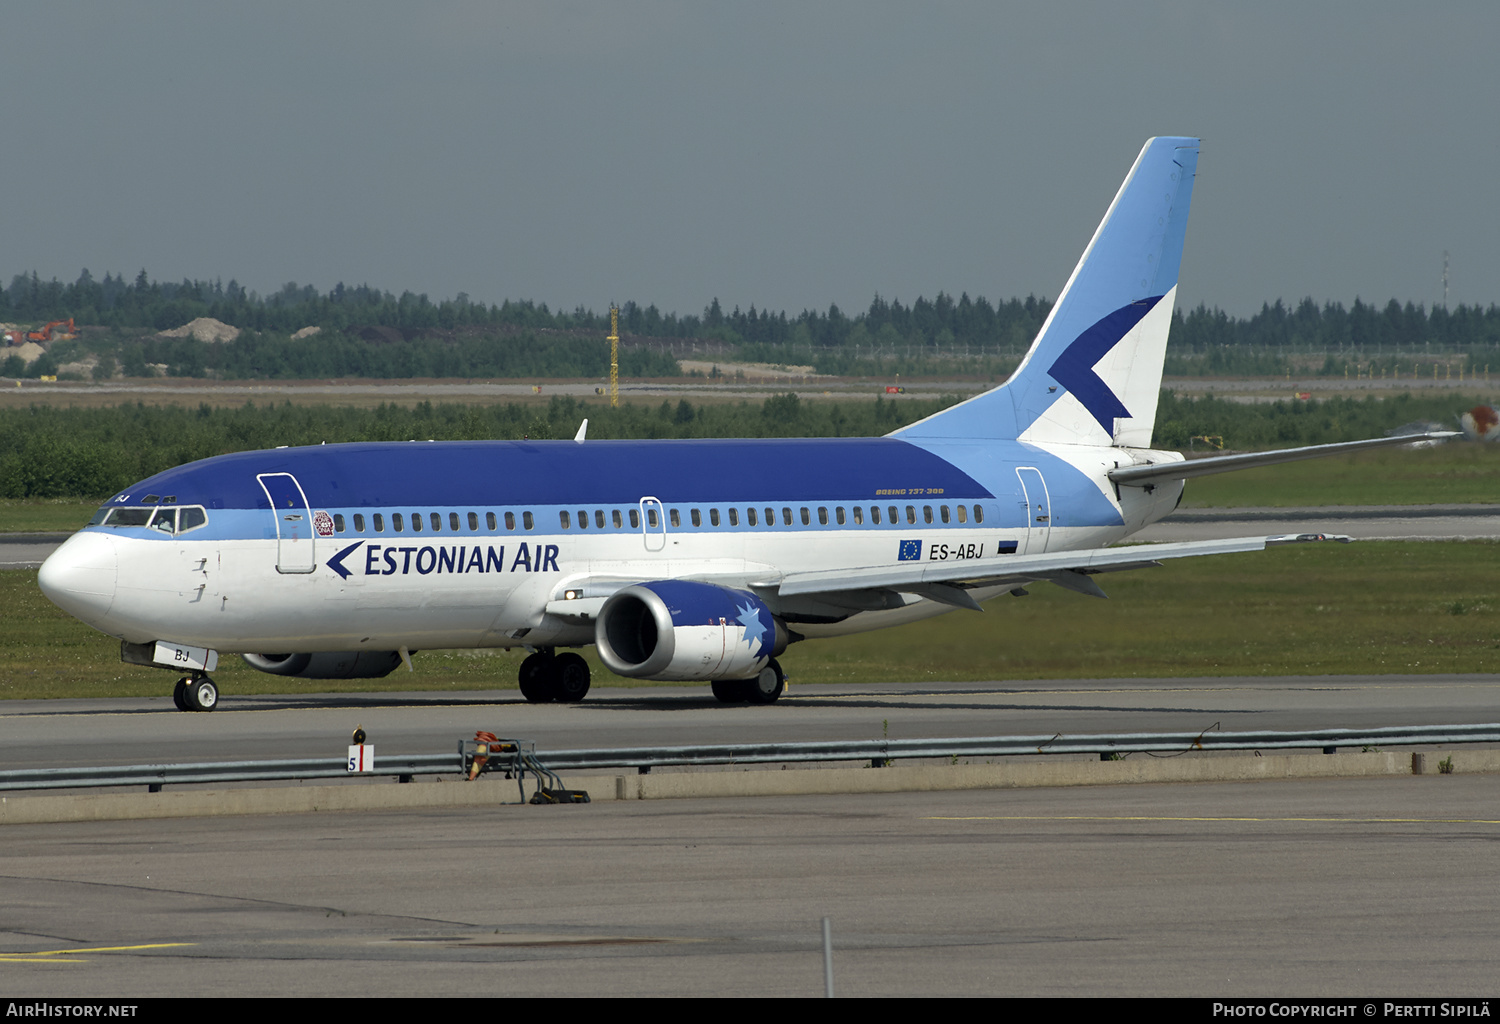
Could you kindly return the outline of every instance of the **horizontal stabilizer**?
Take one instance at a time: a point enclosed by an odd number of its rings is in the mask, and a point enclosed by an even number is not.
[[[1458,431],[1440,431],[1251,453],[1209,457],[1199,459],[1122,467],[1108,472],[1107,477],[1116,484],[1139,486],[1173,480],[1179,480],[1275,464],[1347,453],[1372,448],[1409,444],[1441,442],[1460,436]]]

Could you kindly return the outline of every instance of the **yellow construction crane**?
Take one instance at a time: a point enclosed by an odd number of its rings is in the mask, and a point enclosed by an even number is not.
[[[618,407],[618,308],[612,304],[610,309],[611,315],[611,332],[608,339],[611,346],[610,382],[610,407]]]

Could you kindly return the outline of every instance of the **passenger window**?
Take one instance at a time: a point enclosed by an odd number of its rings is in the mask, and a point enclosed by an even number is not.
[[[916,514],[914,506],[906,506],[906,520],[908,524],[916,524]]]
[[[570,520],[570,513],[566,510],[560,510],[559,515],[560,526],[564,529],[569,529],[571,525]]]
[[[800,514],[802,525],[810,525],[811,521],[810,513],[808,507],[800,507]]]
[[[459,514],[452,511],[449,515],[449,523],[452,531],[457,532],[461,529]],[[471,530],[473,527],[472,522],[474,518],[474,514],[470,512],[471,524]]]
[[[353,519],[354,527],[356,532],[361,533],[365,532],[365,522],[362,514],[354,514]]]
[[[334,514],[333,518],[335,533],[344,533],[346,528],[345,520],[342,514]]]
[[[776,516],[773,508],[768,507],[764,509],[764,515],[765,521],[768,526],[772,526],[776,525]],[[787,522],[790,522],[789,517]]]
[[[889,521],[892,525],[898,525],[900,520],[898,507],[894,506],[889,506],[887,509]]]
[[[694,507],[690,512],[691,523],[695,527],[699,527],[702,525],[701,520],[700,510]]]
[[[870,506],[870,517],[872,525],[881,525],[881,514],[878,506]]]
[[[474,512],[467,513],[469,532],[477,532],[479,528],[478,523],[478,515]],[[493,513],[489,513],[490,519],[490,528],[494,529],[493,517]]]
[[[430,521],[433,532],[439,532],[441,528],[442,519],[440,514],[433,511],[430,515]]]
[[[968,522],[967,521],[966,507],[962,505],[956,506],[957,521],[961,524]]]
[[[529,510],[523,512],[522,518],[523,528],[528,531],[533,529],[534,523],[533,513]]]
[[[578,515],[578,523],[579,529],[584,530],[588,528],[589,524],[589,519],[587,510],[579,510]]]
[[[976,503],[973,507],[974,523],[983,523],[983,515],[982,506]]]
[[[628,512],[629,521],[631,530],[640,528],[639,508],[630,508]]]
[[[658,527],[658,516],[657,509],[654,507],[647,509],[647,513],[648,527],[654,529]]]
[[[818,520],[820,525],[828,525],[829,520],[827,507],[820,507],[818,509]]]
[[[413,532],[421,532],[423,528],[422,514],[419,512],[412,512],[410,519],[411,525]]]
[[[783,507],[782,512],[783,523],[788,526],[793,525],[793,519],[791,507]]]
[[[595,510],[595,523],[597,528],[602,529],[606,526],[604,510]]]
[[[669,510],[669,517],[670,525],[675,529],[681,527],[679,511],[676,507]]]
[[[749,507],[746,511],[748,525],[753,527],[758,525],[757,520],[757,513],[755,507]]]
[[[710,524],[716,527],[720,525],[720,514],[718,508],[712,508],[709,512]]]
[[[403,532],[403,517],[401,513],[394,513],[392,516],[392,521],[394,532]]]
[[[845,511],[842,506],[838,506],[835,510],[836,521],[838,525],[845,525]]]
[[[933,510],[931,506],[924,506],[923,509],[924,523],[928,524],[932,524],[934,520]]]
[[[384,523],[383,514],[377,513],[373,515],[374,532],[383,533],[384,529]]]
[[[859,506],[853,506],[851,509],[853,520],[854,525],[863,525],[863,509]]]
[[[612,509],[612,521],[614,529],[619,529],[623,528],[621,513],[619,509]]]
[[[728,521],[730,526],[738,526],[738,510],[732,507],[727,510],[728,516]]]
[[[950,522],[950,511],[947,505],[942,505],[939,510],[941,521],[946,524]]]

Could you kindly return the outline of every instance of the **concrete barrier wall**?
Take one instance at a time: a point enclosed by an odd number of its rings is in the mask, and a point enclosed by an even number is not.
[[[1441,759],[1451,757],[1455,774],[1500,772],[1500,750],[1460,749],[1451,751],[1221,756],[1133,757],[1116,761],[1057,760],[1005,762],[981,765],[930,765],[821,769],[676,772],[645,775],[578,775],[565,780],[568,786],[587,790],[592,800],[881,793],[976,789],[1406,775],[1417,769],[1436,775]],[[126,792],[0,797],[0,825],[26,823],[495,806],[519,801],[515,781],[483,779],[469,782],[454,779],[435,782],[317,785],[211,790],[183,788],[154,793]]]

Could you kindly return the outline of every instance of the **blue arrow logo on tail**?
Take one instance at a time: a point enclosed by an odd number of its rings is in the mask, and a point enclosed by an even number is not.
[[[1116,417],[1128,419],[1131,415],[1119,398],[1094,370],[1094,366],[1110,352],[1163,297],[1159,295],[1143,299],[1120,308],[1102,318],[1078,336],[1062,353],[1049,369],[1048,373],[1078,399],[1107,433],[1113,433],[1113,421]]]
[[[344,567],[342,562],[349,554],[365,542],[358,541],[335,554],[332,558],[327,560],[326,565],[345,579],[349,578],[350,570]]]

